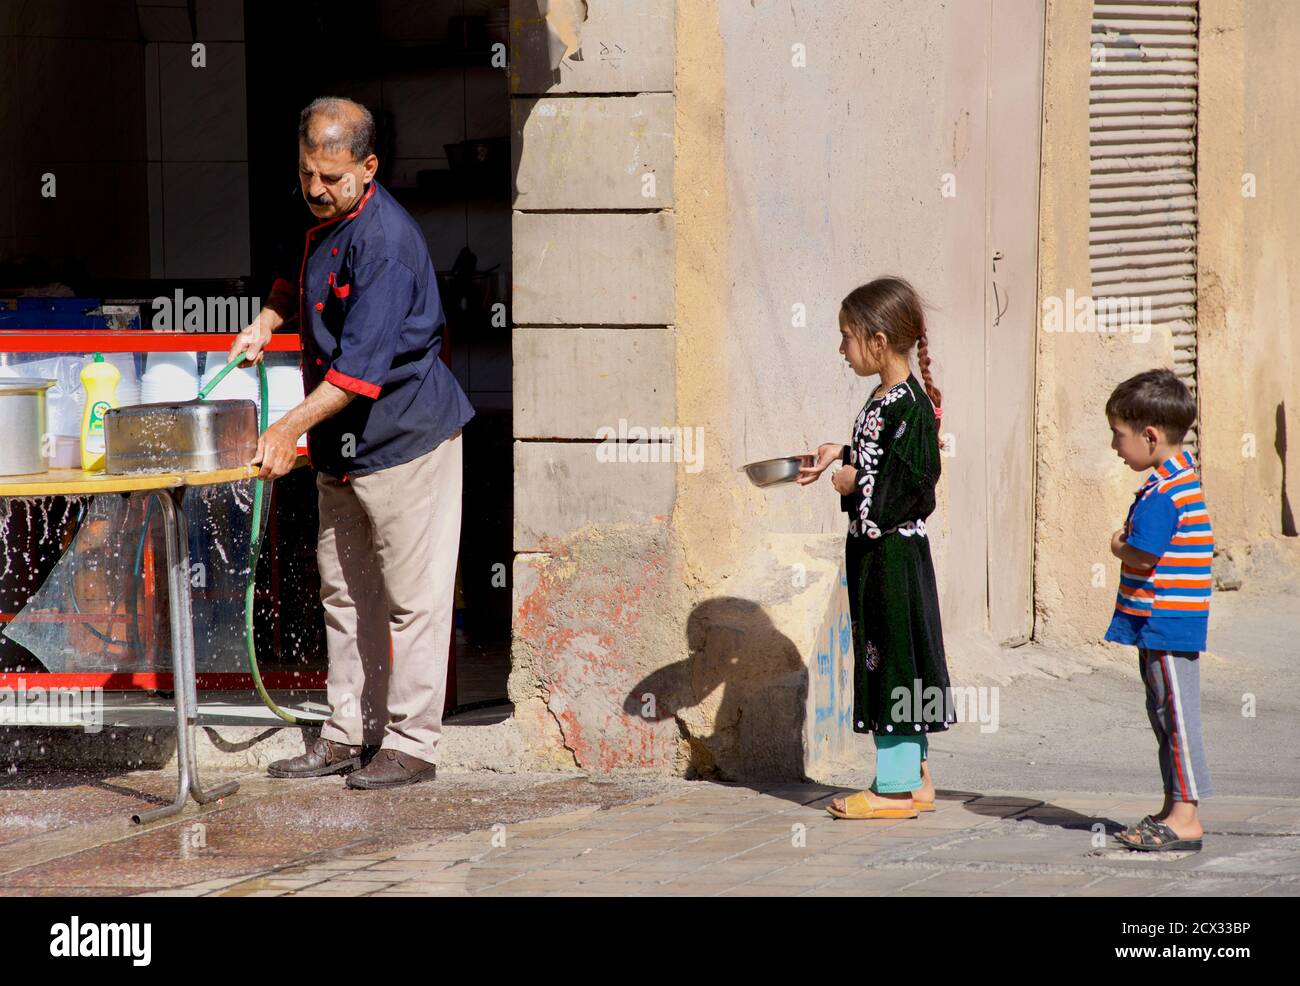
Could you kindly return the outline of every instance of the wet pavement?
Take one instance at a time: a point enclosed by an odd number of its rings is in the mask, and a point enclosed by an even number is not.
[[[11,775],[0,782],[0,895],[334,896],[665,895],[1166,895],[1300,896],[1300,799],[1224,797],[1205,804],[1206,848],[1201,853],[1137,854],[1115,847],[1108,835],[1155,807],[1149,798],[1051,791],[1033,796],[942,790],[935,811],[908,820],[836,821],[823,808],[841,790],[820,784],[753,786],[641,776],[597,778],[574,774],[449,773],[430,783],[384,792],[350,792],[338,777],[288,781],[243,774],[238,795],[141,828],[126,817],[147,799],[168,801],[174,777],[165,770],[124,774]]]
[[[583,807],[600,808],[645,796],[654,787],[641,779],[596,783],[580,775],[464,773],[441,776],[434,782],[391,791],[359,792],[346,789],[340,777],[285,781],[254,774],[206,774],[209,785],[237,778],[242,787],[236,795],[203,808],[192,804],[180,815],[141,827],[128,819],[133,810],[171,802],[176,784],[173,771],[47,772],[0,775],[0,895],[119,895],[171,889],[209,881],[235,879],[293,864],[394,849],[408,844],[461,834],[484,825],[505,824]]]

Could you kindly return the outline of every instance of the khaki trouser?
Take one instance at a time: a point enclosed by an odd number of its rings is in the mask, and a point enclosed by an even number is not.
[[[462,457],[460,430],[430,452],[410,462],[341,481],[323,473],[317,475],[320,521],[317,552],[329,663],[327,686],[331,716],[321,729],[322,737],[345,744],[383,745],[430,762],[437,762],[445,690],[461,519]]]

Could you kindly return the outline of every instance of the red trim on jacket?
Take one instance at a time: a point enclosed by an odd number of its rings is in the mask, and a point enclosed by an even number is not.
[[[332,367],[326,374],[324,380],[334,385],[372,399],[377,398],[382,388],[378,385],[363,381],[341,373]]]
[[[307,324],[305,320],[302,305],[304,292],[303,283],[306,262],[313,234],[318,230],[344,219],[350,219],[359,214],[374,194],[376,186],[372,180],[367,191],[355,209],[348,214],[327,220],[307,230],[304,235],[304,249],[300,269],[298,289],[299,301],[299,328],[301,333],[306,334],[305,329]]]

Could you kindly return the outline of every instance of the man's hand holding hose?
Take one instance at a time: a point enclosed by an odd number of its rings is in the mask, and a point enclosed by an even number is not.
[[[240,364],[240,368],[251,367],[263,361],[266,347],[270,342],[275,329],[284,324],[285,319],[280,310],[287,299],[273,295],[254,321],[237,336],[230,349],[227,362],[233,361],[242,354],[244,358]],[[297,454],[297,435],[302,432],[288,433],[283,418],[259,435],[257,451],[250,464],[260,466],[259,479],[272,480],[288,473],[293,468]]]

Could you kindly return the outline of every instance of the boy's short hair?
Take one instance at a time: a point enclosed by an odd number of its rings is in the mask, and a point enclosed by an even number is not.
[[[1133,376],[1119,384],[1110,395],[1105,408],[1107,417],[1117,419],[1137,429],[1153,426],[1162,430],[1170,444],[1180,444],[1196,419],[1197,405],[1189,390],[1172,370],[1154,369]]]

